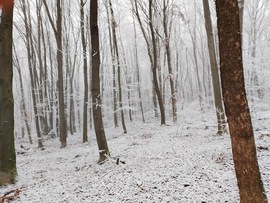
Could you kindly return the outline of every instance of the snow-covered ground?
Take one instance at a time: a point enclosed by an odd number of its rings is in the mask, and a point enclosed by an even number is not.
[[[59,139],[48,139],[45,143],[45,148],[41,150],[29,145],[27,140],[17,139],[17,154],[18,179],[16,184],[0,188],[0,197],[6,192],[17,188],[22,189],[14,202],[23,203],[78,203],[82,202],[89,203],[119,203],[123,202],[136,203],[183,203],[224,202],[233,203],[239,200],[231,153],[230,139],[228,135],[222,136],[215,135],[216,131],[214,111],[203,114],[194,108],[190,107],[185,110],[179,112],[179,120],[177,125],[160,126],[158,121],[152,121],[144,124],[141,122],[127,123],[128,134],[123,134],[121,128],[105,127],[112,158],[107,162],[101,165],[97,165],[98,151],[96,143],[93,139],[87,144],[80,143],[82,139],[80,134],[73,135],[68,137],[68,147],[64,149],[59,149]],[[270,199],[270,141],[269,130],[270,112],[262,108],[252,109],[253,121],[260,167],[268,199]],[[118,157],[120,161],[119,165],[115,164]],[[89,137],[94,137],[92,131]]]

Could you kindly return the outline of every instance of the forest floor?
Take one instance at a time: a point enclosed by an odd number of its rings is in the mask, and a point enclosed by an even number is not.
[[[45,148],[42,150],[28,144],[27,139],[16,139],[18,176],[16,184],[0,188],[0,197],[6,192],[17,189],[17,198],[12,202],[25,203],[82,203],[119,203],[123,202],[134,203],[211,203],[223,202],[233,203],[239,201],[238,193],[232,160],[231,147],[229,135],[216,136],[215,111],[210,111],[206,113],[201,113],[194,103],[184,110],[179,111],[178,124],[160,126],[158,120],[145,123],[139,122],[127,123],[128,134],[123,134],[121,128],[106,127],[106,132],[111,153],[111,158],[102,165],[97,165],[98,151],[94,138],[87,144],[80,143],[82,139],[80,134],[73,135],[68,137],[68,148],[60,149],[58,139],[48,139],[44,142]],[[252,115],[260,168],[268,199],[270,199],[270,139],[269,130],[270,115],[269,106],[252,108]],[[94,137],[92,131],[89,137]],[[119,164],[116,163],[119,157]]]

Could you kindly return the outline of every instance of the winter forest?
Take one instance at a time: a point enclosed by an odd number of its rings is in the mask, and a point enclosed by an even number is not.
[[[61,0],[1,0],[0,39],[0,203],[12,202],[29,203],[39,202],[50,203],[89,202],[98,203],[105,202],[154,203],[158,202],[183,203],[189,202],[206,203],[217,202],[266,203],[270,197],[270,67],[270,2],[266,0]]]

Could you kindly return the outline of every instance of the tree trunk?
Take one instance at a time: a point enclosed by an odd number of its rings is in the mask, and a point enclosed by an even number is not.
[[[22,6],[24,17],[24,24],[26,32],[26,39],[27,57],[29,70],[30,76],[31,90],[33,103],[34,117],[36,127],[36,131],[38,139],[38,148],[42,148],[43,147],[42,140],[41,130],[39,121],[40,117],[38,113],[37,104],[37,98],[36,91],[35,91],[37,88],[36,84],[37,76],[35,73],[34,66],[37,64],[34,64],[34,55],[33,40],[31,35],[32,31],[32,29],[30,21],[27,10],[26,9],[26,1],[24,0],[22,2]]]
[[[102,114],[101,110],[100,79],[100,63],[99,40],[99,34],[97,18],[98,18],[98,5],[97,0],[91,0],[90,7],[90,19],[91,37],[92,53],[91,51],[92,63],[92,84],[91,88],[92,94],[93,116],[95,132],[98,145],[99,153],[99,159],[98,163],[102,163],[110,155],[105,134],[105,131],[103,125]]]
[[[115,61],[113,43],[112,36],[111,23],[112,25],[109,13],[109,5],[105,4],[106,9],[107,19],[109,35],[110,48],[112,64],[113,84],[113,113],[115,129],[117,127],[119,127],[118,123],[117,108],[117,100],[116,83],[116,74]]]
[[[209,4],[208,0],[203,0],[204,13],[205,19],[205,26],[207,34],[207,38],[209,54],[211,70],[212,81],[214,93],[214,100],[215,104],[218,127],[217,135],[221,135],[227,132],[226,126],[225,115],[223,104],[223,101],[221,91],[220,76],[219,74],[217,61],[215,47],[214,41],[212,24],[210,11]]]
[[[19,63],[18,55],[17,55],[15,47],[14,48],[13,46],[14,56],[14,63],[16,62],[16,65],[14,64],[14,67],[16,67],[19,75],[19,79],[21,95],[22,99],[21,104],[21,112],[23,120],[24,120],[27,131],[28,136],[30,145],[31,144],[33,144],[32,138],[31,135],[31,127],[29,123],[29,116],[26,107],[24,91],[22,78],[21,67]],[[14,46],[14,44],[12,45]]]
[[[152,95],[154,106],[155,117],[158,117],[157,105],[157,101],[156,96],[158,97],[158,101],[161,115],[161,125],[165,124],[165,111],[163,103],[161,91],[159,87],[157,75],[157,65],[158,67],[157,60],[157,50],[155,33],[152,21],[153,19],[152,8],[152,4],[153,4],[152,0],[149,0],[149,12],[148,10],[149,15],[148,24],[150,31],[150,36],[147,36],[147,32],[143,26],[141,18],[139,13],[138,6],[138,2],[134,0],[134,11],[140,26],[144,38],[147,45],[148,56],[149,56],[151,66],[151,70],[153,75],[153,79],[152,83],[153,87]]]
[[[131,93],[132,93],[131,90],[130,86],[131,82],[131,80],[127,79],[127,87],[128,95],[128,99],[129,111],[128,109],[129,113],[129,118],[131,122],[133,121],[132,116],[132,110],[133,106],[132,108]]]
[[[65,108],[64,93],[64,89],[63,70],[63,57],[62,38],[62,15],[61,0],[57,0],[57,22],[56,27],[57,31],[56,31],[57,51],[57,57],[58,77],[58,87],[59,107],[59,120],[60,124],[59,128],[60,132],[60,141],[61,143],[60,148],[65,148],[67,145],[67,139],[66,141],[67,135],[67,128],[65,114]]]
[[[228,120],[229,127],[231,138],[233,157],[234,164],[239,190],[241,203],[260,203],[267,202],[267,198],[265,192],[260,173],[257,159],[255,142],[251,119],[245,90],[242,57],[241,39],[238,4],[237,0],[216,0],[217,19],[219,42],[220,65],[221,71],[221,78],[225,109]]]
[[[155,34],[154,29],[153,23],[152,4],[153,4],[152,0],[149,0],[149,24],[151,36],[152,42],[152,47],[153,63],[151,64],[152,68],[153,75],[153,79],[155,90],[158,100],[161,116],[161,125],[163,125],[166,123],[165,120],[165,111],[163,103],[163,101],[161,93],[158,82],[157,75],[157,50]]]
[[[37,25],[37,42],[33,45],[37,47],[35,49],[37,53],[36,55],[38,59],[37,67],[39,67],[39,79],[38,96],[39,100],[38,101],[40,105],[40,117],[40,123],[43,135],[48,135],[49,131],[49,129],[47,119],[47,104],[48,98],[46,84],[46,69],[44,65],[45,63],[45,59],[47,58],[43,58],[42,51],[42,28],[41,7],[41,2],[36,0],[36,5]],[[30,18],[30,12],[28,12],[29,20]],[[29,10],[31,9],[29,6]]]
[[[0,186],[8,184],[14,183],[16,174],[16,158],[14,142],[14,105],[12,85],[13,81],[12,51],[13,15],[13,6],[14,2],[12,0],[12,6],[2,5],[1,21],[0,26],[0,90]]]
[[[44,71],[44,95],[46,102],[44,113],[45,116],[48,133],[52,130],[52,127],[49,119],[50,117],[50,101],[54,98],[50,98],[51,95],[49,94],[50,88],[48,75],[49,70],[47,62],[47,42],[45,39],[44,27],[44,23],[42,20],[41,12],[39,9],[39,17],[41,33],[41,37],[43,50]],[[39,0],[40,7],[39,8],[43,5],[42,0]],[[42,53],[39,54],[42,55]]]
[[[70,113],[69,122],[70,132],[72,136],[75,131],[76,133],[76,123],[75,108],[75,104],[74,100],[75,100],[74,90],[73,79],[70,78],[70,104],[69,109]]]
[[[87,119],[88,109],[88,73],[87,69],[88,69],[87,65],[87,61],[86,48],[87,48],[85,36],[85,31],[84,12],[84,4],[85,4],[83,0],[81,0],[80,3],[80,11],[81,19],[80,23],[81,29],[81,38],[83,50],[83,60],[84,78],[84,96],[83,115],[83,141],[84,143],[88,141],[87,127],[88,125]]]
[[[127,129],[126,129],[124,113],[123,107],[122,96],[122,92],[121,75],[121,70],[120,63],[119,52],[116,35],[116,29],[117,24],[115,20],[114,14],[112,6],[111,1],[109,0],[109,4],[111,13],[112,20],[111,24],[112,30],[112,38],[113,42],[112,46],[114,50],[114,53],[112,57],[116,57],[117,64],[118,78],[118,86],[119,106],[121,114],[121,119],[122,127],[125,135],[127,133]]]
[[[64,90],[64,82],[63,61],[63,56],[62,35],[62,2],[61,0],[57,0],[57,18],[56,27],[54,24],[50,11],[46,2],[46,0],[43,0],[44,6],[50,23],[54,33],[57,44],[57,63],[58,73],[57,77],[58,81],[57,80],[58,94],[58,108],[59,118],[56,118],[56,126],[58,126],[58,121],[59,123],[60,143],[61,143],[60,148],[65,148],[67,145],[67,126],[65,112]]]
[[[166,1],[167,1],[163,0],[163,24],[165,39],[165,44],[167,59],[168,68],[170,85],[171,95],[172,110],[173,118],[173,122],[176,123],[177,121],[177,111],[176,100],[176,96],[174,80],[172,67],[171,52],[170,41],[170,37],[168,31],[168,9],[168,1],[166,5]]]
[[[135,58],[134,57],[135,61],[136,71],[137,84],[137,88],[139,100],[139,103],[141,111],[142,119],[143,123],[145,123],[144,112],[142,102],[141,85],[140,72],[138,55],[137,38],[137,34],[135,24],[134,15],[133,18],[133,26],[135,38],[134,44]]]

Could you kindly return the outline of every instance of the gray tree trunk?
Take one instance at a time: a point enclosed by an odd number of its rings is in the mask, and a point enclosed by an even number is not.
[[[223,105],[223,101],[221,91],[220,76],[219,74],[217,61],[215,48],[211,18],[209,4],[208,0],[203,0],[204,13],[205,19],[205,26],[207,34],[207,38],[208,46],[210,61],[212,81],[214,93],[214,100],[215,104],[218,127],[218,129],[217,134],[221,135],[227,132],[225,118],[225,113]]]

